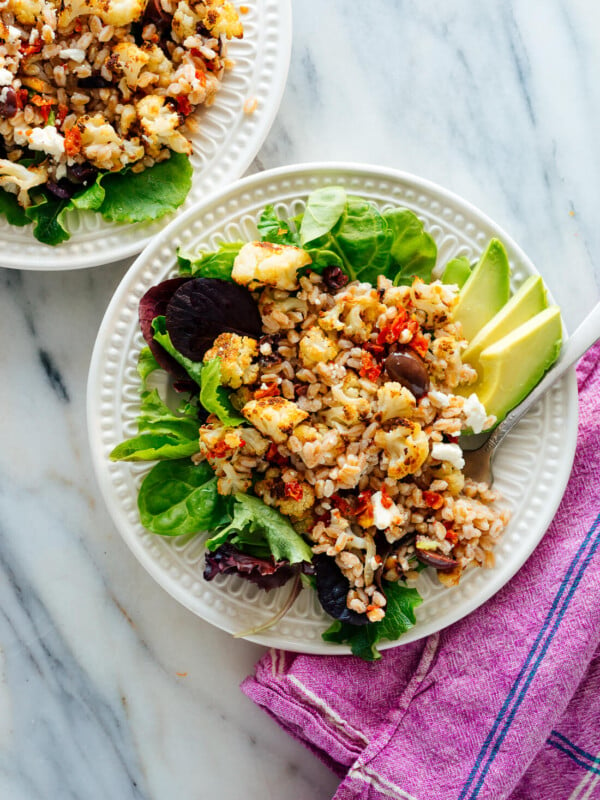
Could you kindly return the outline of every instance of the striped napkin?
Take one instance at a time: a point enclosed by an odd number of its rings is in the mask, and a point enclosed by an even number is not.
[[[536,551],[516,576],[488,602],[460,622],[424,640],[386,651],[379,662],[365,663],[353,657],[299,655],[272,650],[256,665],[256,673],[242,684],[242,690],[333,769],[342,779],[334,800],[504,800],[600,800],[600,352],[599,343],[579,362],[580,420],[576,457],[570,481],[555,519]]]

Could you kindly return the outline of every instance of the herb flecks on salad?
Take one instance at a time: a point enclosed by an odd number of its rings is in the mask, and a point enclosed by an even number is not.
[[[33,222],[33,236],[51,246],[69,240],[68,219],[72,209],[96,211],[110,222],[133,223],[157,219],[181,206],[191,186],[190,135],[197,127],[196,108],[212,104],[225,72],[234,65],[226,56],[227,39],[243,37],[242,25],[234,5],[227,0],[131,0],[90,0],[84,3],[77,0],[8,0],[3,4],[0,35],[0,211],[10,224],[22,226]]]
[[[493,548],[509,519],[490,487],[465,479],[458,437],[463,430],[481,430],[495,423],[468,387],[479,379],[476,366],[463,363],[461,356],[468,344],[453,313],[459,299],[459,283],[441,283],[435,241],[412,210],[379,207],[368,199],[348,195],[343,187],[330,186],[310,194],[304,214],[294,219],[283,218],[269,205],[257,221],[259,240],[223,244],[213,253],[179,252],[179,275],[150,289],[140,303],[141,328],[148,344],[141,354],[142,399],[138,435],[116,447],[111,458],[160,460],[143,480],[138,499],[142,524],[160,535],[188,535],[208,529],[205,578],[234,573],[268,588],[292,581],[291,604],[302,582],[314,586],[323,609],[334,621],[323,635],[328,642],[347,643],[360,658],[378,659],[378,642],[396,639],[415,624],[415,610],[422,601],[414,584],[420,570],[430,566],[445,585],[456,585],[467,567],[493,565]],[[181,409],[172,412],[147,382],[160,363],[186,398]],[[462,279],[471,266],[463,260],[449,271]]]

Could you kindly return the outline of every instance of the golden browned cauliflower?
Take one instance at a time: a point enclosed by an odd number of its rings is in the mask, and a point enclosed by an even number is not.
[[[371,405],[368,399],[362,396],[360,382],[356,375],[351,373],[346,376],[341,384],[331,386],[332,406],[323,414],[328,425],[350,427],[368,417],[371,412]]]
[[[258,353],[258,343],[254,338],[241,336],[234,333],[226,332],[219,335],[215,340],[212,347],[206,352],[203,358],[204,363],[215,358],[220,358],[221,377],[224,384],[234,389],[238,388],[244,384],[254,383],[258,377],[259,365],[251,362]]]
[[[140,126],[142,130],[148,153],[152,156],[157,156],[165,146],[177,152],[191,154],[191,144],[178,130],[180,122],[179,115],[166,100],[166,98],[158,95],[147,95],[136,103],[136,108]]]
[[[308,412],[302,410],[293,402],[280,397],[266,397],[248,402],[241,411],[244,417],[262,433],[276,443],[283,443],[293,431],[298,424],[308,417]]]
[[[238,13],[232,3],[227,0],[205,0],[204,4],[207,8],[204,20],[204,24],[209,31],[216,37],[224,35],[228,38],[243,38],[243,28],[239,18]]]
[[[379,316],[386,311],[386,307],[380,302],[377,290],[369,284],[352,285],[346,292],[337,295],[335,305],[319,318],[319,325],[326,331],[343,331],[345,336],[357,342],[363,342],[368,339]]]
[[[76,17],[90,15],[98,16],[106,25],[123,26],[131,24],[140,18],[146,5],[146,0],[63,0],[58,20],[59,29],[67,27]],[[15,0],[19,6],[23,0]]]
[[[305,366],[309,368],[320,362],[325,362],[333,360],[336,356],[339,349],[336,343],[331,337],[314,325],[300,340],[299,345],[299,350],[300,356]]]
[[[310,256],[302,249],[292,246],[266,242],[249,242],[243,246],[235,259],[232,272],[232,279],[239,284],[247,286],[252,290],[264,285],[274,286],[279,289],[290,291],[298,288],[297,271],[301,268],[309,265],[312,261]]]
[[[6,159],[0,159],[0,187],[11,193],[17,194],[19,203],[24,207],[30,206],[29,190],[34,187],[45,183],[47,179],[47,173],[46,168],[40,165],[27,168],[24,166]]]
[[[17,22],[28,25],[35,25],[37,21],[41,16],[44,5],[44,0],[8,0],[7,5],[3,7],[9,12],[13,13]]]
[[[384,450],[388,460],[387,471],[389,477],[399,479],[416,472],[424,463],[429,453],[428,438],[418,423],[404,418],[401,423],[389,431],[379,430],[375,433],[375,443]]]
[[[377,410],[380,416],[380,420],[384,422],[390,419],[410,417],[416,406],[416,401],[414,396],[408,389],[397,382],[390,381],[382,385],[377,391]]]
[[[150,60],[150,55],[132,42],[123,41],[113,46],[112,55],[107,58],[111,60],[111,68],[122,73],[129,88],[136,88],[140,73]]]

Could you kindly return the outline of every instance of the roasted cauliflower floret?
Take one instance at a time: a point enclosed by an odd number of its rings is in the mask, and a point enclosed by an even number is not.
[[[17,22],[28,25],[35,25],[38,19],[41,18],[44,5],[44,0],[10,0],[5,7],[7,11],[13,13]]]
[[[384,450],[387,458],[387,473],[390,478],[399,479],[416,472],[424,463],[429,453],[428,438],[418,423],[404,418],[398,426],[389,431],[379,430],[375,433],[375,443]]]
[[[283,443],[293,431],[298,424],[308,417],[308,412],[302,410],[293,402],[280,397],[267,397],[249,401],[242,409],[241,414],[262,433],[277,443]]]
[[[386,307],[380,302],[377,290],[369,284],[361,283],[350,287],[347,291],[337,295],[334,306],[323,314],[319,320],[320,327],[328,331],[343,331],[344,335],[356,342],[363,342],[368,339],[379,316],[386,311]]]
[[[266,242],[249,242],[243,246],[233,262],[232,279],[239,284],[247,286],[252,290],[263,285],[273,286],[282,290],[291,291],[298,288],[297,270],[312,263],[311,257],[302,249],[292,246]]]
[[[299,350],[300,356],[305,366],[311,367],[320,362],[325,362],[333,360],[337,355],[339,348],[332,338],[314,325],[300,340],[299,345]]]
[[[232,456],[232,451],[237,450],[244,446],[245,441],[240,430],[235,428],[225,426],[219,422],[209,422],[199,427],[199,445],[200,453],[206,458],[210,460],[228,458]]]
[[[135,104],[140,126],[143,132],[143,138],[146,143],[148,153],[152,156],[157,156],[164,147],[170,148],[176,152],[191,154],[191,144],[177,129],[180,123],[179,115],[171,106],[164,97],[156,95],[147,95]]]
[[[47,179],[47,170],[41,165],[28,168],[15,162],[12,162],[6,159],[0,159],[0,187],[11,193],[17,194],[18,201],[22,206],[26,207],[30,205],[29,191],[34,187],[45,183]]]
[[[202,19],[196,12],[185,0],[180,0],[173,16],[172,23],[173,38],[177,41],[182,41],[188,37],[196,34],[198,24]]]
[[[137,20],[141,17],[146,4],[146,0],[63,0],[58,20],[59,28],[66,28],[76,17],[90,15],[98,16],[106,25],[123,26],[128,25]],[[15,0],[16,4],[21,4],[22,0]]]
[[[223,35],[229,38],[243,38],[243,28],[239,18],[238,13],[232,3],[227,0],[206,0],[207,11],[203,22],[206,28],[216,37]]]
[[[265,475],[265,479],[256,483],[254,489],[257,495],[263,499],[266,504],[278,508],[282,514],[298,519],[304,517],[309,509],[314,505],[316,496],[313,487],[305,482],[295,482],[284,483],[278,475],[272,476],[273,470],[269,470]]]
[[[140,73],[150,60],[150,55],[132,42],[121,42],[113,46],[112,55],[108,57],[111,61],[111,67],[122,72],[127,84],[131,88],[136,88]]]
[[[362,388],[358,379],[354,374],[348,374],[341,383],[331,386],[332,406],[323,414],[328,425],[349,427],[368,417],[371,412],[371,405],[368,399],[361,394]]]
[[[257,363],[252,363],[253,358],[258,354],[258,342],[250,337],[246,337],[233,333],[226,332],[219,335],[215,340],[212,347],[206,352],[203,358],[204,363],[215,358],[220,358],[221,377],[224,384],[234,389],[238,388],[243,384],[251,384],[257,380],[259,369]]]
[[[143,147],[134,140],[123,141],[114,128],[100,113],[89,116],[84,116],[76,123],[81,135],[81,151],[88,161],[100,169],[112,170],[121,170],[124,164],[138,160],[144,155]]]
[[[408,389],[397,382],[390,381],[382,385],[377,392],[377,409],[382,422],[395,418],[403,418],[412,416],[412,413],[416,407],[416,400],[413,394]]]

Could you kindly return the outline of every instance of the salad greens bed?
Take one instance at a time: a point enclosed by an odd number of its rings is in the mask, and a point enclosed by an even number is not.
[[[33,204],[26,208],[20,206],[15,195],[0,188],[0,211],[11,225],[22,226],[33,224],[33,236],[44,244],[55,245],[68,240],[70,236],[66,226],[68,211],[75,209],[98,211],[108,222],[129,223],[153,221],[178,208],[184,201],[191,187],[192,169],[188,155],[172,152],[170,158],[156,164],[141,172],[135,173],[127,168],[119,172],[98,172],[90,184],[78,189],[76,184],[58,186],[60,197],[46,188],[37,191]]]
[[[252,494],[220,495],[212,468],[205,462],[195,465],[189,457],[198,451],[198,427],[208,414],[214,414],[226,425],[234,427],[245,421],[229,400],[230,390],[222,385],[219,358],[204,362],[187,357],[172,344],[179,325],[189,325],[189,320],[171,320],[171,331],[165,313],[166,301],[175,286],[197,277],[217,285],[223,302],[208,303],[209,312],[195,319],[199,334],[214,339],[243,315],[233,314],[226,302],[230,290],[240,288],[231,279],[233,262],[243,242],[223,242],[215,253],[178,253],[178,276],[150,289],[139,305],[143,331],[148,344],[140,353],[138,367],[141,383],[141,402],[136,435],[115,447],[110,456],[112,460],[157,461],[142,481],[138,497],[140,520],[149,531],[164,536],[193,535],[209,529],[205,576],[209,579],[220,572],[235,572],[267,589],[294,578],[294,588],[286,607],[292,603],[302,582],[316,587],[322,606],[337,619],[322,636],[327,642],[348,643],[354,654],[368,660],[380,658],[376,645],[381,639],[395,640],[415,624],[415,609],[422,601],[417,590],[400,583],[383,583],[387,602],[385,618],[379,622],[359,625],[344,621],[345,595],[339,583],[346,580],[330,558],[334,573],[315,568],[311,547],[285,516]],[[333,186],[315,190],[308,198],[305,212],[293,220],[281,217],[273,205],[266,206],[257,223],[261,241],[302,246],[313,257],[310,269],[318,271],[336,265],[351,279],[375,283],[381,273],[397,284],[410,284],[415,276],[430,282],[437,255],[437,246],[415,213],[402,207],[380,211],[370,200],[346,194],[345,188]],[[150,374],[163,367],[174,375],[174,388],[182,390],[183,399],[174,412],[156,390],[148,387]],[[445,267],[464,282],[469,273],[468,260],[459,258]],[[104,196],[103,203],[115,204]],[[103,180],[99,185],[108,190]]]

